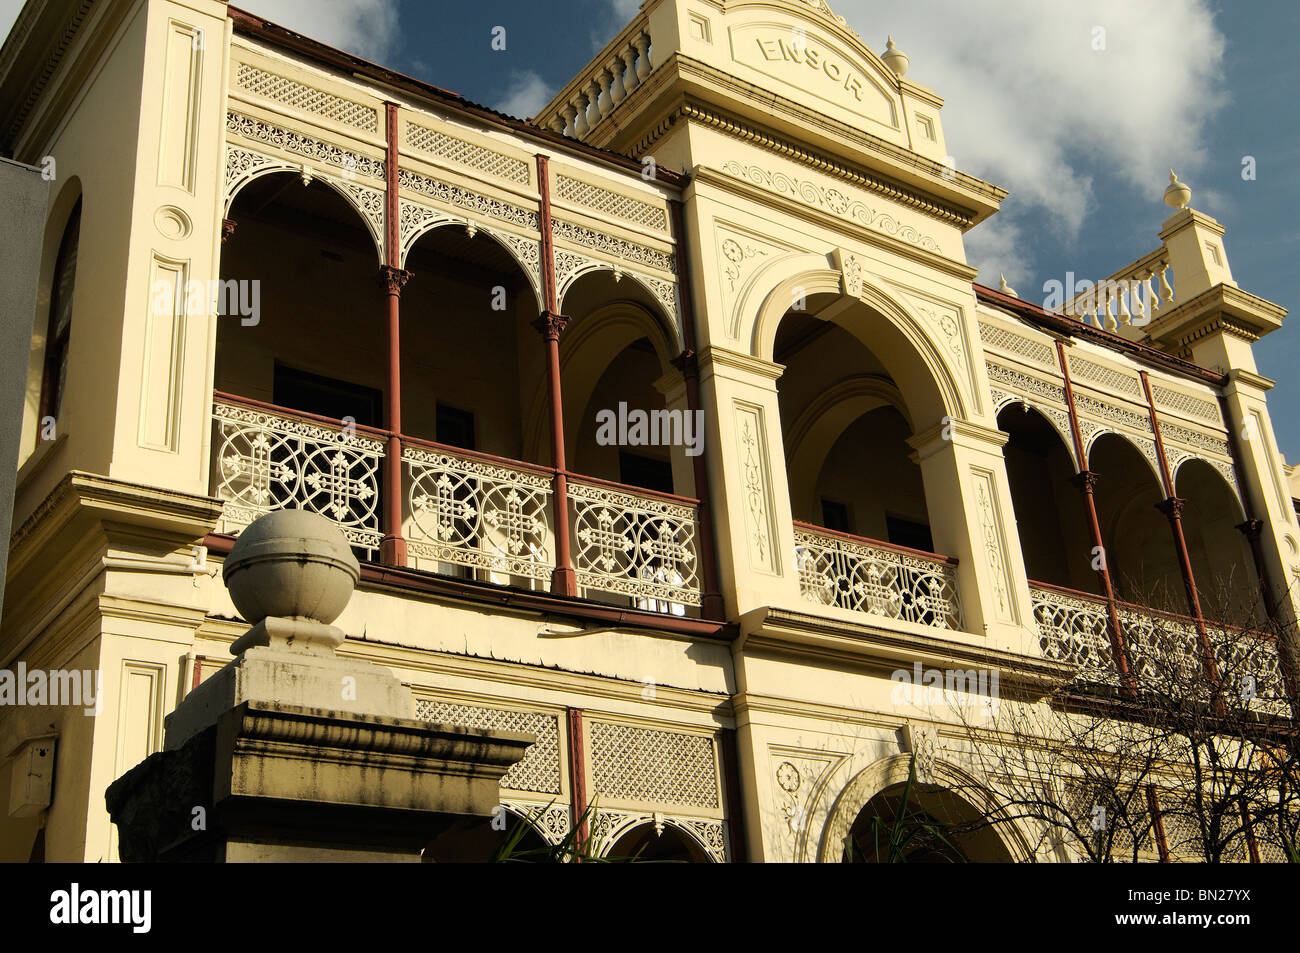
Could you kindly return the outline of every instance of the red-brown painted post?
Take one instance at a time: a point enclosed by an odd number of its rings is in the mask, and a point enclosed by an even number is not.
[[[400,268],[398,177],[398,105],[386,102],[385,221],[385,264],[381,266],[379,275],[385,296],[387,311],[387,395],[385,428],[388,432],[384,469],[384,500],[382,510],[384,535],[381,545],[381,560],[387,564],[405,566],[407,562],[407,545],[402,533],[402,444],[400,350],[400,295],[411,274]]]
[[[547,361],[554,475],[553,502],[556,562],[552,577],[552,592],[572,596],[577,594],[576,576],[572,563],[570,531],[568,518],[567,473],[559,349],[559,338],[569,320],[559,312],[555,274],[551,208],[549,189],[549,161],[546,156],[537,155],[537,167],[540,202],[540,229],[544,309],[534,325],[543,336],[547,350]]]
[[[1207,678],[1217,688],[1219,681],[1217,667],[1206,629],[1201,605],[1183,529],[1181,515],[1185,501],[1175,495],[1172,475],[1169,469],[1163,443],[1159,421],[1147,372],[1143,369],[1140,373],[1148,410],[1165,497],[1158,507],[1167,517],[1170,525],[1190,612],[1194,620],[1202,656],[1202,664]],[[1221,700],[1216,700],[1216,705],[1221,705]]]
[[[1112,579],[1110,575],[1095,502],[1095,487],[1098,476],[1088,468],[1087,452],[1082,439],[1074,397],[1070,372],[1062,343],[1057,340],[1056,345],[1058,361],[1062,373],[1067,406],[1071,427],[1071,435],[1080,470],[1074,479],[1075,486],[1081,491],[1085,506],[1085,515],[1094,549],[1102,558],[1096,571],[1104,593],[1109,621],[1110,639],[1121,685],[1130,695],[1134,690],[1127,652],[1118,614]]]
[[[587,775],[585,757],[585,742],[583,718],[583,709],[570,707],[567,711],[567,721],[569,748],[568,758],[571,801],[571,818],[575,829],[574,840],[575,851],[579,855],[584,851],[589,834],[587,820],[583,818],[588,806]],[[578,855],[575,860],[581,859]]]

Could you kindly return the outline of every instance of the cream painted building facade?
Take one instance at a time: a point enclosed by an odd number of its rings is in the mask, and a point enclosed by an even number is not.
[[[217,571],[238,530],[271,508],[307,507],[339,523],[364,563],[340,652],[388,666],[417,694],[422,718],[536,733],[538,742],[503,781],[502,802],[553,844],[591,802],[590,835],[600,851],[650,850],[695,860],[836,861],[864,808],[904,780],[913,754],[936,787],[976,783],[950,710],[897,701],[895,670],[982,670],[1031,700],[1082,673],[1107,684],[1125,662],[1142,665],[1144,597],[1170,591],[1193,626],[1262,587],[1276,617],[1293,620],[1300,533],[1251,348],[1285,313],[1234,284],[1221,228],[1174,187],[1155,250],[1113,274],[1115,292],[1047,310],[974,282],[962,237],[996,211],[1006,192],[951,167],[939,94],[910,80],[902,51],[876,52],[820,0],[647,0],[627,27],[530,122],[515,120],[318,44],[214,0],[29,0],[0,56],[0,146],[19,162],[57,161],[44,236],[0,642],[0,668],[102,673],[98,715],[68,704],[0,708],[0,857],[96,861],[117,859],[103,790],[161,744],[164,715],[226,660],[242,625]],[[1067,859],[1024,824],[972,847],[972,859]],[[622,405],[677,433],[601,439],[596,414]],[[1276,663],[1260,686],[1287,704]],[[698,456],[688,444],[696,412],[704,428]]]

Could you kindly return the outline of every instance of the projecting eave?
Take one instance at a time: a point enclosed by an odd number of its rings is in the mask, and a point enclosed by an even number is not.
[[[653,154],[654,144],[681,122],[696,122],[819,170],[870,183],[876,191],[897,190],[911,200],[909,204],[929,204],[966,230],[993,215],[1007,194],[1005,190],[756,85],[683,54],[675,52],[586,136],[587,143],[633,157]],[[559,95],[539,116],[545,117],[561,99]]]
[[[989,287],[975,283],[973,287],[980,305],[1000,312],[1014,319],[1063,339],[1079,338],[1128,356],[1140,363],[1213,386],[1223,386],[1227,380],[1225,375],[1147,345],[1052,311]]]

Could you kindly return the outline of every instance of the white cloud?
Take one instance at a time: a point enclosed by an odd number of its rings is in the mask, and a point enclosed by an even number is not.
[[[398,0],[244,0],[236,6],[318,41],[370,60],[382,63],[395,53],[399,40]]]
[[[549,102],[556,91],[534,71],[518,71],[513,73],[498,109],[510,115],[523,118],[531,118]]]
[[[1214,23],[1209,0],[1086,0],[1048,4],[1036,0],[920,0],[906,5],[882,0],[838,0],[832,4],[878,53],[889,33],[912,60],[907,77],[931,87],[946,99],[942,115],[946,142],[959,167],[1012,190],[1015,206],[1048,213],[1067,241],[1076,236],[1094,205],[1092,171],[1133,188],[1137,199],[1159,204],[1171,165],[1186,179],[1206,163],[1202,130],[1227,100],[1221,85],[1225,38]],[[1005,239],[1005,235],[981,240],[992,248]],[[1097,38],[1104,38],[1104,50],[1093,49]]]
[[[979,269],[978,281],[997,287],[999,275],[1004,275],[1011,286],[1032,291],[1033,272],[1024,252],[1028,246],[1021,226],[1012,219],[997,215],[978,226],[966,235],[965,246],[968,262]]]

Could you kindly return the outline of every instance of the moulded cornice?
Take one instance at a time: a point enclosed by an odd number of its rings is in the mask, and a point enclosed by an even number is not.
[[[827,618],[779,608],[765,607],[746,614],[743,627],[745,634],[735,650],[746,655],[760,652],[813,657],[855,667],[870,669],[910,667],[915,663],[934,668],[981,668],[996,671],[1003,686],[1042,695],[1069,683],[1077,673],[1068,664],[979,645],[833,618]]]
[[[705,347],[698,358],[701,369],[715,369],[720,368],[743,372],[746,375],[756,375],[766,380],[775,381],[779,379],[786,369],[784,365],[767,361],[749,354],[721,347],[711,345]]]
[[[994,213],[1008,191],[884,139],[834,119],[683,54],[675,53],[669,61],[657,67],[645,85],[655,80],[657,89],[639,89],[605,118],[591,140],[634,155],[646,154],[654,142],[683,118],[705,123],[729,134],[836,175],[838,169],[913,196],[914,201],[927,202],[956,217],[967,219],[966,229]],[[739,114],[736,104],[754,103],[769,120]],[[671,89],[681,87],[680,97],[665,111],[655,111],[651,104],[671,99]],[[795,134],[810,136],[806,144],[794,141]],[[864,159],[873,163],[870,170],[862,163]],[[787,132],[774,128],[784,122]],[[639,108],[646,111],[632,118]]]

